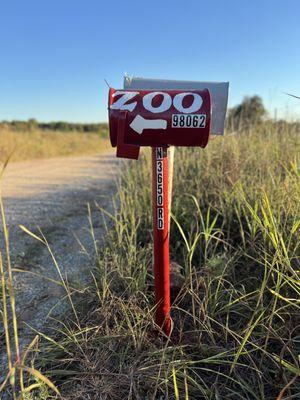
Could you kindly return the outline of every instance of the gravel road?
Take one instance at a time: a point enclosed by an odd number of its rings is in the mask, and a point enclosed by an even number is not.
[[[83,287],[86,279],[90,277],[89,271],[95,260],[95,252],[88,219],[87,204],[91,204],[93,224],[97,241],[101,243],[103,231],[101,216],[94,205],[94,201],[106,209],[110,207],[110,200],[115,190],[118,162],[114,155],[109,153],[90,156],[69,157],[11,163],[5,172],[2,185],[2,193],[10,235],[10,245],[13,267],[25,272],[15,272],[14,284],[17,300],[17,310],[19,318],[19,332],[23,348],[34,334],[28,325],[38,330],[42,330],[46,324],[49,310],[55,306],[54,315],[58,315],[64,306],[61,300],[65,293],[61,286],[51,282],[43,277],[59,280],[59,275],[45,246],[22,231],[18,225],[23,225],[37,233],[39,227],[47,239],[64,276],[70,284]],[[5,371],[5,352],[0,350],[0,383]],[[5,349],[3,332],[0,324],[0,349]],[[3,233],[0,239],[3,243]]]

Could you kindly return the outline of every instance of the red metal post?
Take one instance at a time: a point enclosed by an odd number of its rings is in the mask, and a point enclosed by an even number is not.
[[[167,147],[152,147],[152,173],[153,217],[154,247],[154,273],[155,285],[156,317],[156,322],[163,330],[169,336],[171,326],[170,311],[170,270],[169,247],[169,212],[168,189],[168,158]]]

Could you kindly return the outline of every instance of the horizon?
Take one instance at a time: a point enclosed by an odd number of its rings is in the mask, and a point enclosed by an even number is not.
[[[26,119],[0,119],[0,124],[7,123],[9,124],[15,122],[22,122],[26,123],[32,120],[39,124],[63,123],[72,124],[80,124],[85,125],[92,124],[90,125],[96,124],[94,125],[108,124],[108,115],[105,120],[75,120],[77,119],[72,120],[60,119],[62,120],[57,119],[49,120],[40,120],[34,117],[30,117]],[[287,111],[287,115],[279,114],[276,108],[271,112],[266,107],[266,112],[267,112],[266,116],[265,116],[267,120],[284,121],[290,123],[300,123],[300,112],[298,115],[288,114],[288,108]],[[228,107],[226,114],[226,118],[227,117],[229,110],[241,103],[238,103]],[[242,98],[241,102],[247,97],[251,96],[246,95]],[[291,94],[285,93],[286,96],[291,96]],[[262,96],[257,95],[260,97]],[[300,99],[295,99],[298,100]]]

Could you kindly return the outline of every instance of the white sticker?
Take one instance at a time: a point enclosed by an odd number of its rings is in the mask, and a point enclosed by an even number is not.
[[[206,115],[204,114],[173,114],[172,117],[172,128],[205,128],[206,124]]]
[[[130,125],[130,126],[133,130],[139,134],[142,134],[144,129],[146,129],[165,130],[167,127],[167,121],[162,119],[151,120],[143,118],[142,116],[138,115],[137,115],[133,120]]]
[[[180,93],[175,96],[173,100],[174,107],[180,112],[188,114],[189,113],[193,113],[198,111],[201,107],[203,102],[202,98],[199,94],[191,92],[183,92],[185,93]],[[186,96],[193,96],[193,103],[188,107],[183,107],[183,101]]]
[[[157,229],[159,230],[163,230],[164,228],[164,209],[160,207],[158,208],[157,209]]]
[[[171,96],[167,93],[163,92],[153,92],[146,94],[143,98],[143,105],[145,109],[153,113],[161,113],[166,111],[170,108],[172,104],[172,100]],[[152,104],[152,100],[158,95],[159,95],[163,96],[163,100],[160,105],[161,106],[155,107]]]
[[[120,91],[116,91],[112,96],[114,98],[119,95],[121,95],[121,97],[110,106],[111,109],[122,110],[126,110],[133,111],[137,105],[137,101],[128,104],[126,103],[135,97],[135,96],[139,94],[139,92]]]

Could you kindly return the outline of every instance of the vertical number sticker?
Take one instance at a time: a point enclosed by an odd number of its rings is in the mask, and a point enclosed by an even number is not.
[[[157,180],[156,184],[157,186],[157,199],[156,203],[157,207],[157,229],[161,230],[164,229],[164,212],[163,207],[164,201],[163,194],[164,196],[163,189],[163,148],[161,147],[157,147],[156,150],[156,174]]]

